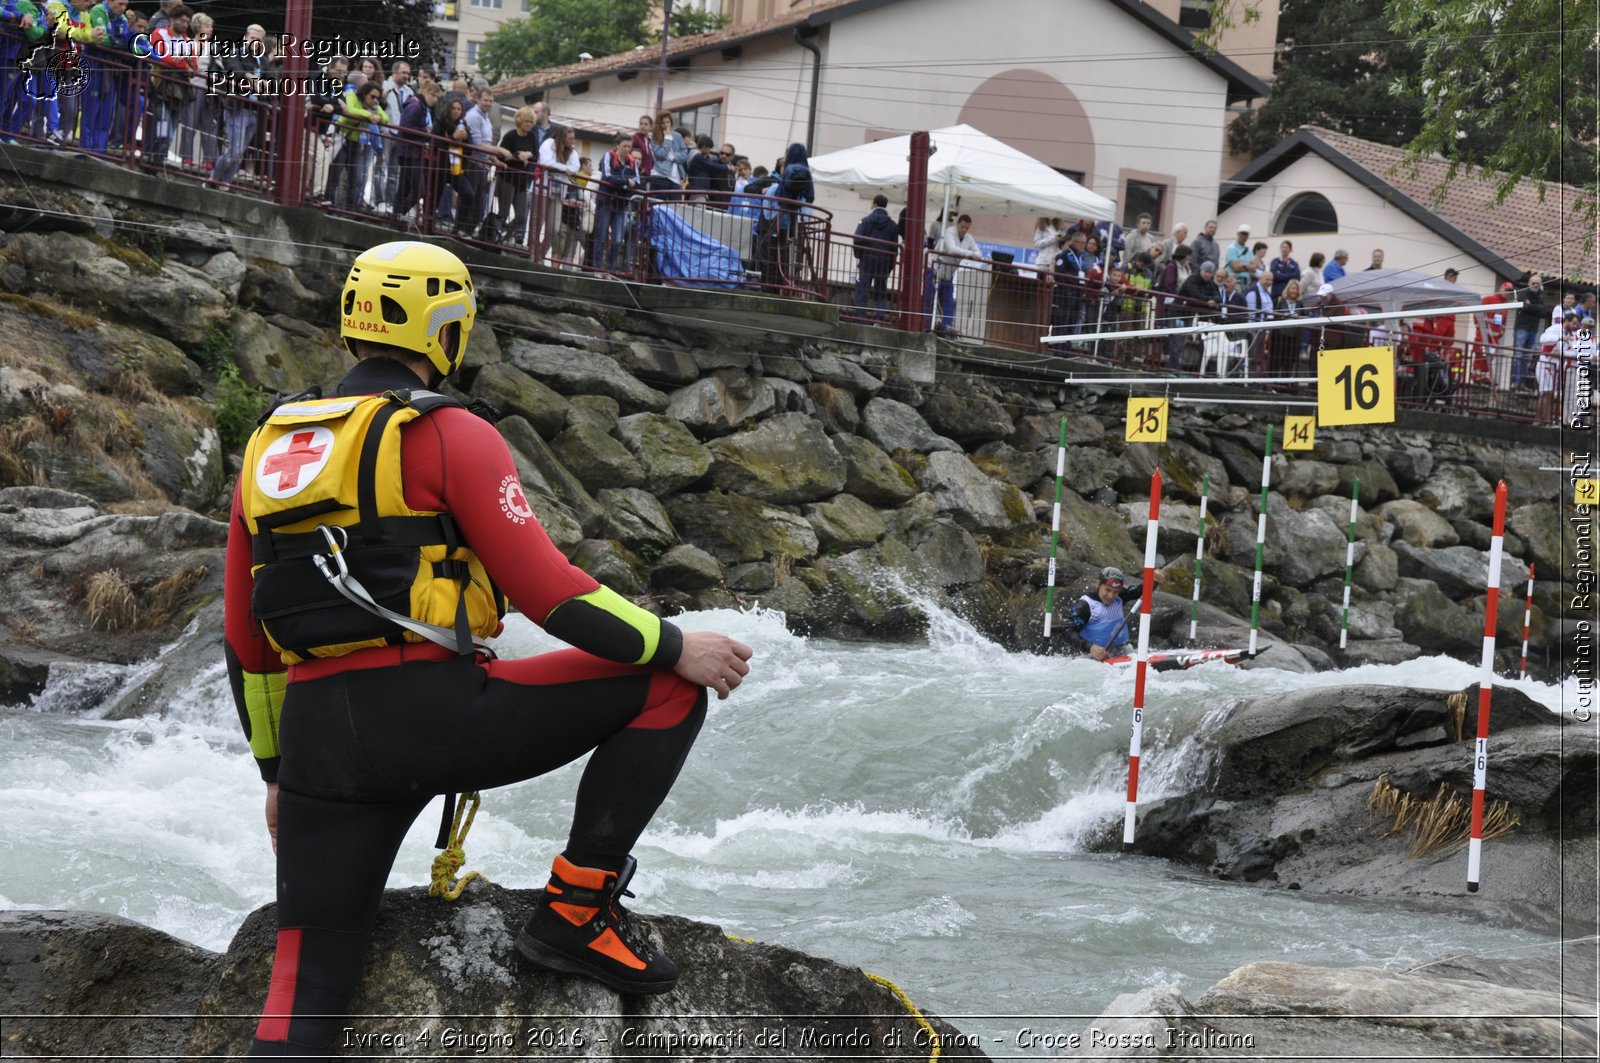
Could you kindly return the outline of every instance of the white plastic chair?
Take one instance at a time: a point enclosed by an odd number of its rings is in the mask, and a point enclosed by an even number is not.
[[[1233,339],[1230,334],[1217,331],[1210,331],[1202,334],[1203,354],[1199,370],[1201,377],[1206,375],[1213,360],[1217,363],[1217,374],[1219,378],[1230,376],[1230,364],[1236,360],[1244,365],[1244,375],[1247,379],[1249,374],[1248,353],[1248,341],[1241,339]]]

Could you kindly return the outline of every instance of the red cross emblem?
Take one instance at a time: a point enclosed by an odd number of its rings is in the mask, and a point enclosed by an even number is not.
[[[333,439],[332,433],[325,428],[318,426],[282,437],[271,446],[259,464],[257,479],[262,490],[273,497],[281,498],[295,493],[312,480],[327,461]]]

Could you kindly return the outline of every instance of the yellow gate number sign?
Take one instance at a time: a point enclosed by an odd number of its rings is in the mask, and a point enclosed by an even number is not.
[[[1284,430],[1284,439],[1283,450],[1314,450],[1316,419],[1314,415],[1286,415]]]
[[[1395,370],[1393,347],[1366,348],[1324,350],[1318,358],[1318,422],[1323,425],[1343,425],[1391,423],[1395,420]]]
[[[1574,481],[1574,504],[1595,506],[1600,504],[1600,479],[1579,479]]]
[[[1132,442],[1161,443],[1166,441],[1170,407],[1166,398],[1129,398],[1127,406],[1127,422],[1124,441]]]

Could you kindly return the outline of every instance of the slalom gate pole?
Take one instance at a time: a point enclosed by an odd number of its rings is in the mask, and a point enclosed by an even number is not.
[[[1131,851],[1134,839],[1139,761],[1141,756],[1143,719],[1151,621],[1151,602],[1154,592],[1154,575],[1162,481],[1161,471],[1158,467],[1152,474],[1140,612],[1140,622],[1135,665],[1134,709],[1130,746],[1128,783],[1122,851]]]
[[[1197,637],[1198,610],[1201,586],[1209,488],[1209,473],[1203,475],[1202,496],[1200,503],[1199,530],[1197,538],[1195,570],[1193,584],[1191,619],[1189,639],[1192,644]]]
[[[1523,630],[1519,679],[1527,679],[1527,667],[1528,649],[1535,570],[1535,564],[1530,561]]]
[[[1468,892],[1477,892],[1479,888],[1487,760],[1487,745],[1494,674],[1494,659],[1497,613],[1507,500],[1506,483],[1501,479],[1496,488],[1494,518],[1487,579],[1486,610],[1482,656],[1474,760],[1474,785],[1471,812],[1467,881]]]
[[[1057,569],[1057,550],[1059,537],[1062,493],[1066,452],[1067,416],[1063,415],[1060,427],[1054,503],[1047,573],[1047,589],[1045,606],[1043,635],[1047,640],[1052,634],[1053,608]]]
[[[1257,652],[1259,614],[1264,556],[1264,548],[1268,503],[1268,493],[1270,478],[1270,461],[1273,447],[1274,425],[1268,424],[1262,470],[1254,576],[1252,593],[1251,626],[1248,649],[1253,658]]]
[[[1353,575],[1353,558],[1358,508],[1359,480],[1358,475],[1353,481],[1348,535],[1345,580],[1343,592],[1343,608],[1340,635],[1340,650],[1347,649],[1348,623]]]

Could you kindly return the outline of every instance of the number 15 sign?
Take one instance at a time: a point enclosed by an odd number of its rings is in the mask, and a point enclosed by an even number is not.
[[[1318,359],[1318,401],[1317,420],[1322,426],[1391,423],[1395,420],[1395,391],[1396,385],[1394,351],[1392,347],[1323,350]]]

